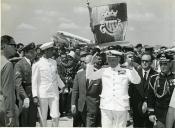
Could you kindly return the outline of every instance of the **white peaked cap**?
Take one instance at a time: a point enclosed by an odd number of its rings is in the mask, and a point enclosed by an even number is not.
[[[109,50],[107,51],[106,52],[107,56],[112,56],[110,57],[115,56],[113,57],[118,56],[122,56],[123,53],[115,50]]]
[[[52,48],[54,46],[54,42],[48,42],[43,44],[40,46],[41,51],[42,50],[45,50],[49,48]]]

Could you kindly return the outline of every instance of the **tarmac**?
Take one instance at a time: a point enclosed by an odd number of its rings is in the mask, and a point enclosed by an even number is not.
[[[63,117],[60,118],[59,127],[65,127],[63,128],[68,127],[73,127],[73,118],[71,117],[65,117],[67,116]],[[51,120],[47,120],[47,123],[48,127],[52,127],[52,123]],[[40,127],[39,123],[37,122],[36,126],[39,127]],[[133,125],[128,126],[130,127],[126,127],[129,128],[133,128]]]
[[[59,123],[59,127],[73,127],[73,118],[71,117],[61,117]],[[52,127],[52,121],[51,120],[47,120],[47,123],[48,127]],[[36,125],[38,127],[40,127],[40,125],[38,121]]]

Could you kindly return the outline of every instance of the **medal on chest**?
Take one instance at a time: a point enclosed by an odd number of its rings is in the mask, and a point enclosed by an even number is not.
[[[118,75],[122,75],[126,74],[126,70],[118,70]]]

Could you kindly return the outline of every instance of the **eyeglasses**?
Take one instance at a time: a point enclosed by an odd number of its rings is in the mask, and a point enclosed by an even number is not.
[[[134,58],[134,56],[128,56],[128,58]]]
[[[143,62],[148,63],[152,61],[149,60],[141,60],[142,63],[145,63]]]

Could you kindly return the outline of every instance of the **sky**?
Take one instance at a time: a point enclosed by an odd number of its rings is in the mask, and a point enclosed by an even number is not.
[[[89,13],[87,7],[87,0],[1,0],[1,35],[7,34],[13,36],[17,43],[22,43],[27,44],[31,42],[40,43],[51,41],[51,36],[58,31],[66,31],[91,40],[94,40],[93,34],[89,26],[90,21],[89,18]],[[172,46],[173,42],[175,42],[175,0],[89,0],[91,6],[97,6],[126,1],[127,5],[128,24],[127,28],[126,39],[131,44],[136,45],[134,44],[141,43],[147,45],[159,45]]]

